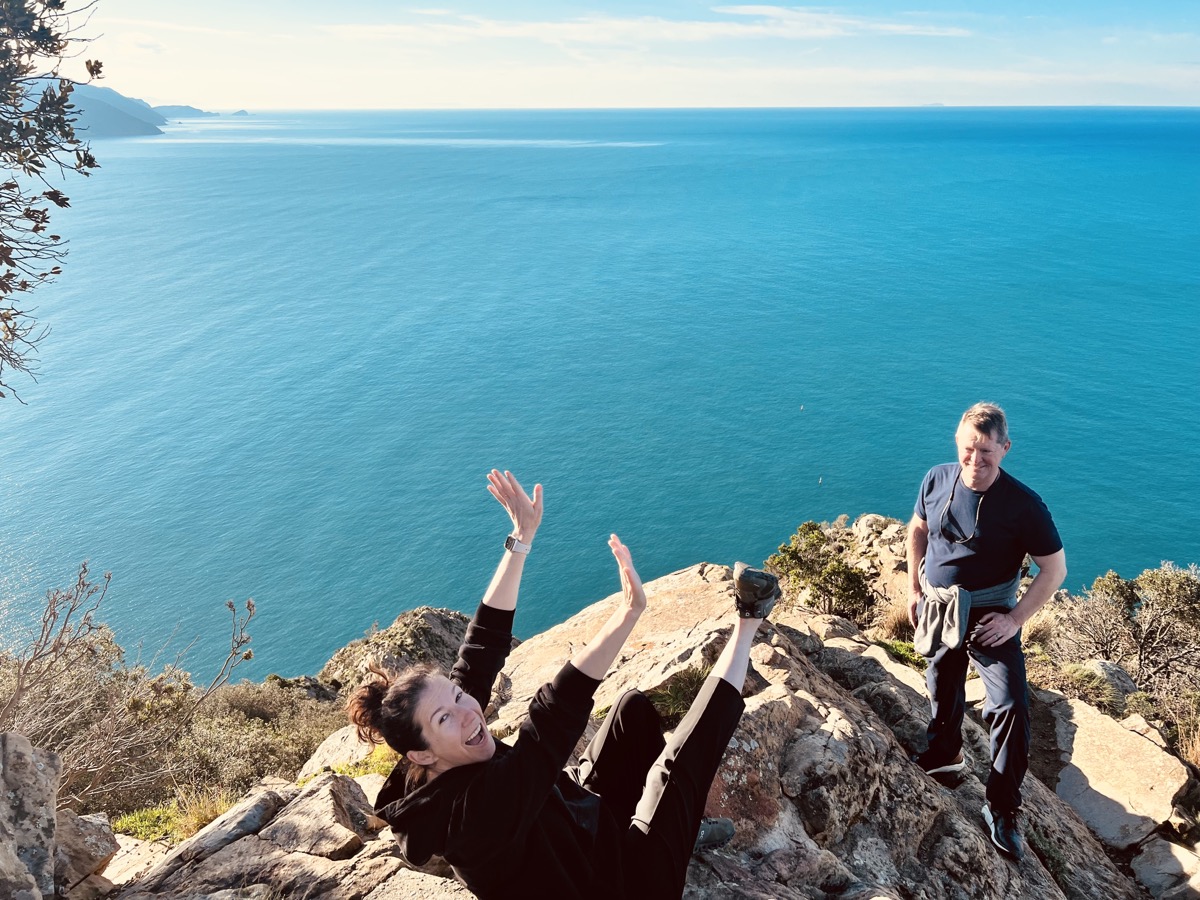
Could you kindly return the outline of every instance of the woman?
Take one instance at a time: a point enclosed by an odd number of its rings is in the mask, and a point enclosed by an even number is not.
[[[754,634],[779,595],[774,577],[738,566],[738,612],[730,638],[687,716],[665,743],[657,713],[642,693],[630,690],[619,699],[575,769],[563,770],[588,722],[596,690],[646,606],[646,596],[627,547],[613,534],[608,542],[619,567],[624,598],[605,624],[535,696],[513,746],[494,741],[483,718],[493,683],[509,652],[520,577],[544,510],[541,484],[529,496],[510,472],[490,472],[488,490],[505,508],[514,524],[500,564],[473,619],[449,677],[426,665],[358,688],[347,708],[364,741],[386,741],[402,758],[380,792],[375,810],[390,824],[406,858],[420,866],[435,854],[447,859],[464,885],[481,898],[679,898],[710,785],[744,707],[741,695]]]

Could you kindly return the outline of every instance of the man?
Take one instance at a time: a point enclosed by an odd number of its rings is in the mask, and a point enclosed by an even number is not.
[[[907,552],[911,583],[909,616],[917,630],[917,649],[929,658],[927,677],[932,717],[927,731],[928,749],[913,760],[930,775],[964,770],[961,727],[965,709],[965,682],[969,659],[984,682],[992,761],[983,813],[993,843],[1008,857],[1021,860],[1022,852],[1016,817],[1021,800],[1020,787],[1028,766],[1030,720],[1024,658],[1020,642],[1020,628],[1051,598],[1067,576],[1063,546],[1050,514],[1039,496],[999,467],[1011,446],[1005,414],[995,403],[977,403],[963,414],[955,436],[959,462],[935,467],[924,478],[909,527]],[[1028,553],[1039,571],[1018,602],[1021,566]]]

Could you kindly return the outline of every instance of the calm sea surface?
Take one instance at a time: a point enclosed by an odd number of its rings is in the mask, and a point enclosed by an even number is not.
[[[102,170],[69,186],[74,208],[54,220],[71,245],[63,277],[37,297],[39,317],[54,328],[43,346],[41,379],[0,405],[0,633],[8,640],[29,627],[46,589],[70,583],[81,559],[114,575],[104,614],[128,648],[198,640],[188,664],[205,674],[221,654],[229,599],[258,601],[250,675],[314,673],[339,646],[420,603],[472,610],[498,558],[508,519],[485,491],[484,473],[494,465],[545,485],[548,512],[528,567],[517,630],[530,635],[619,587],[604,538],[618,531],[648,579],[700,561],[762,560],[803,521],[871,511],[907,519],[923,471],[950,459],[957,415],[974,400],[994,399],[1008,408],[1015,444],[1005,467],[1042,493],[1064,535],[1074,590],[1113,567],[1128,578],[1164,560],[1200,562],[1200,458],[1194,432],[1200,414],[1200,109],[278,113],[185,123],[156,138],[97,143]]]

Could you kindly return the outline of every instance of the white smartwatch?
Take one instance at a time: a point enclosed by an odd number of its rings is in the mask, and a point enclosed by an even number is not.
[[[511,534],[505,538],[504,549],[515,553],[528,554],[531,548],[531,544],[522,543]]]

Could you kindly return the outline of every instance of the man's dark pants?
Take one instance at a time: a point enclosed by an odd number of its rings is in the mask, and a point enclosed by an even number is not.
[[[965,711],[965,683],[969,658],[983,682],[986,694],[983,718],[989,727],[992,764],[986,790],[987,800],[996,813],[1015,811],[1021,804],[1020,787],[1028,767],[1031,731],[1025,662],[1019,633],[1000,646],[985,647],[971,640],[970,636],[981,617],[990,612],[1004,612],[1005,608],[971,608],[968,623],[968,638],[964,645],[954,650],[942,645],[930,661],[927,671],[927,683],[931,701],[932,718],[927,731],[928,743],[927,760],[949,763],[962,748],[962,724]]]

